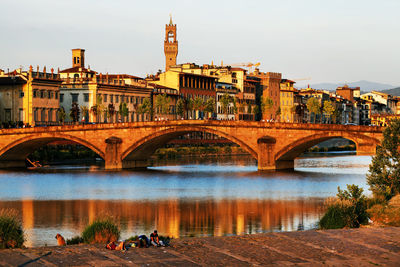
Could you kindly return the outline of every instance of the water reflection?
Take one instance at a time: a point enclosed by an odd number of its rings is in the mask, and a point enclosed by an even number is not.
[[[72,200],[42,201],[38,200],[8,201],[0,201],[0,208],[13,208],[21,212],[24,229],[28,234],[28,246],[49,245],[57,243],[54,237],[57,232],[61,232],[68,238],[81,232],[87,223],[91,221],[99,214],[109,211],[116,217],[122,228],[122,237],[126,238],[132,235],[144,233],[148,234],[154,229],[158,229],[160,233],[174,237],[191,236],[224,235],[267,232],[272,231],[288,231],[312,228],[320,213],[322,199],[313,198],[301,200],[256,200],[234,199],[212,200],[181,200],[175,199],[155,201],[115,201],[93,200]]]
[[[180,161],[156,162],[146,171],[107,172],[97,166],[85,167],[57,166],[52,169],[31,172],[23,171],[0,171],[0,208],[9,207],[19,210],[27,236],[27,246],[56,245],[55,235],[58,231],[68,238],[80,233],[88,222],[92,222],[97,215],[107,212],[116,217],[121,225],[123,239],[135,234],[150,233],[155,227],[163,234],[178,237],[187,236],[226,235],[275,231],[289,231],[312,228],[320,215],[322,203],[325,198],[336,194],[338,186],[344,187],[348,184],[356,184],[368,191],[365,177],[371,158],[367,156],[346,156],[333,157],[301,158],[295,161],[296,170],[291,172],[258,172],[255,161],[250,157],[228,158],[208,158],[192,161]]]

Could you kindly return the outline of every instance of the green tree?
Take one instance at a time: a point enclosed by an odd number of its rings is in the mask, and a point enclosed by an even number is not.
[[[96,98],[96,102],[90,109],[91,113],[92,112],[96,119],[96,122],[98,122],[104,108],[102,104],[103,102],[102,97],[101,95],[97,95]]]
[[[185,111],[185,103],[184,99],[180,98],[179,98],[176,104],[176,110],[177,114],[181,117],[184,117]]]
[[[194,99],[193,106],[194,110],[199,113],[201,111],[203,111],[204,107],[204,102],[202,98],[201,97],[197,97]]]
[[[225,114],[226,118],[227,119],[228,119],[228,115],[229,109],[230,104],[233,103],[233,98],[227,93],[226,93],[221,97],[220,101],[222,112]]]
[[[110,121],[111,123],[112,121],[113,116],[114,118],[115,112],[115,107],[113,103],[109,103],[108,107],[108,111],[107,113],[108,117],[107,117]]]
[[[210,118],[211,116],[211,114],[215,112],[215,99],[213,98],[208,98],[205,104],[204,111],[208,113],[209,115]]]
[[[192,111],[193,109],[194,104],[192,99],[191,98],[188,98],[184,99],[184,108],[186,112],[187,113]]]
[[[328,123],[330,123],[332,122],[332,118],[335,112],[336,108],[334,104],[330,101],[325,99],[323,107],[323,111],[324,115],[328,118]]]
[[[257,119],[257,115],[259,114],[260,110],[258,105],[253,105],[252,109],[252,113],[253,113],[255,119]]]
[[[123,102],[121,102],[119,106],[119,111],[118,111],[122,118],[123,123],[124,122],[126,118],[129,114],[129,109],[127,105],[127,103]]]
[[[316,121],[316,116],[320,114],[321,112],[321,105],[318,99],[314,97],[312,97],[308,99],[306,104],[307,108],[314,116],[314,124]],[[311,123],[311,119],[310,117],[310,121]]]
[[[156,113],[161,114],[168,114],[170,106],[171,98],[169,97],[165,94],[159,94],[161,95],[157,95],[155,99],[155,109]]]
[[[263,97],[261,103],[261,109],[263,113],[269,112],[272,108],[274,104],[273,100],[267,96],[265,97]]]
[[[64,123],[66,116],[66,115],[65,111],[63,107],[60,107],[57,111],[58,120],[60,123]]]
[[[278,120],[281,114],[281,107],[279,106],[277,110],[275,115],[276,115],[277,118],[278,116]]]
[[[372,162],[369,167],[369,172],[367,175],[367,182],[371,190],[375,196],[383,197],[387,200],[391,199],[395,195],[400,193],[400,154],[399,150],[400,138],[400,119],[396,119],[391,121],[388,127],[383,131],[383,139],[381,143],[377,148],[376,155],[372,157]]]
[[[79,121],[80,111],[79,105],[75,102],[73,102],[71,108],[70,112],[70,116],[73,122],[75,122]]]
[[[143,101],[143,103],[138,106],[137,111],[138,114],[150,114],[151,116],[151,109],[152,111],[151,103],[149,98],[145,98]]]

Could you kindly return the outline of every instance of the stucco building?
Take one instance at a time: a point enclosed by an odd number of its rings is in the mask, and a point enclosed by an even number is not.
[[[13,123],[17,122],[32,125],[49,125],[57,123],[57,111],[59,107],[59,87],[62,82],[58,74],[56,74],[52,68],[50,73],[46,72],[46,66],[41,73],[38,66],[35,72],[31,65],[29,71],[16,70],[10,73],[0,72],[0,122],[9,123]]]

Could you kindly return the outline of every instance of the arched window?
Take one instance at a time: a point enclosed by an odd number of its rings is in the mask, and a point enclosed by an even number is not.
[[[168,42],[171,43],[174,41],[174,34],[171,30],[169,33],[168,31]]]

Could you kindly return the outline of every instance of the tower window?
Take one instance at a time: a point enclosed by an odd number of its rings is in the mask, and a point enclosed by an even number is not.
[[[168,34],[168,42],[172,43],[174,40],[174,34],[171,30]]]

